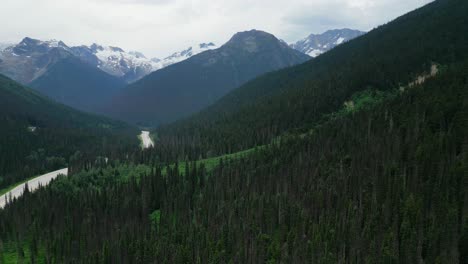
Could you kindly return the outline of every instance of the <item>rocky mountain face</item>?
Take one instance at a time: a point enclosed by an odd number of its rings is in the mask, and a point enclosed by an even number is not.
[[[152,60],[160,64],[160,68],[163,68],[176,63],[180,62],[205,51],[214,49],[218,48],[214,43],[210,42],[211,43],[202,43],[197,46],[191,47],[188,48],[182,51],[174,53],[171,55],[163,59],[163,60],[154,59]]]
[[[227,43],[217,49],[207,51],[193,56],[181,62],[152,73],[121,91],[107,108],[108,113],[114,117],[137,123],[153,125],[171,121],[191,114],[205,107],[235,88],[262,74],[307,61],[310,57],[291,48],[271,34],[261,31],[253,30],[235,34]],[[187,57],[189,52],[194,52],[193,48],[187,51]],[[181,52],[179,57],[184,56]]]
[[[334,30],[329,30],[321,34],[312,34],[305,38],[296,42],[297,43],[290,44],[291,47],[299,51],[312,57],[315,57],[343,43],[360,36],[366,33],[358,30],[346,29],[336,29]]]
[[[74,49],[66,45],[64,42],[55,40],[43,41],[30,38],[24,38],[20,43],[3,48],[0,54],[0,73],[1,73],[21,83],[29,86],[37,90],[43,94],[57,101],[84,111],[94,112],[97,106],[103,103],[103,101],[112,96],[117,90],[122,88],[126,83],[119,78],[111,75],[101,70],[88,60],[82,59],[83,57],[76,56]]]
[[[134,82],[149,74],[150,73],[186,59],[199,53],[217,47],[212,43],[207,44],[201,44],[197,47],[190,47],[183,51],[175,53],[163,59],[153,58],[147,58],[142,52],[132,51],[127,52],[118,47],[104,46],[96,44],[92,44],[91,46],[80,46],[71,48],[75,56],[76,56],[96,67],[109,74],[123,79],[125,82],[130,83]]]
[[[91,46],[84,46],[72,47],[73,54],[92,65],[109,74],[122,79],[128,83],[135,81],[141,78],[154,70],[158,69],[158,65],[151,60],[146,58],[142,53],[136,52],[127,52],[120,48],[109,46],[104,46],[96,44],[92,44]]]
[[[0,73],[4,74],[9,77],[23,84],[28,84],[35,79],[45,73],[50,66],[59,61],[72,55],[69,47],[64,44],[63,42],[54,40],[46,41],[42,41],[29,38],[24,38],[19,44],[5,47],[0,50]]]
[[[42,41],[26,37],[19,44],[0,43],[0,72],[13,79],[23,84],[28,84],[46,72],[54,63],[71,56],[76,56],[81,60],[113,76],[121,79],[126,83],[132,83],[155,71],[176,63],[180,62],[205,51],[219,48],[213,43],[203,43],[172,54],[163,59],[155,58],[148,58],[140,52],[134,51],[126,51],[118,47],[95,44],[88,46],[69,47],[62,41],[54,40]],[[363,34],[362,31],[347,29],[328,30],[322,34],[312,34],[306,38],[290,45],[290,47],[310,56],[315,57],[338,45]]]
[[[204,51],[216,48],[216,45],[212,43],[203,43],[198,45],[173,54],[163,59],[153,58],[147,58],[143,53],[135,51],[126,51],[118,47],[100,45],[95,43],[89,46],[82,45],[82,46],[71,47],[67,46],[64,42],[55,40],[44,41],[33,39],[26,37],[18,44],[0,43],[0,72],[21,83],[28,84],[45,73],[50,66],[60,60],[70,56],[74,56],[106,73],[121,79],[128,84],[138,80],[152,72],[163,68],[191,57]]]

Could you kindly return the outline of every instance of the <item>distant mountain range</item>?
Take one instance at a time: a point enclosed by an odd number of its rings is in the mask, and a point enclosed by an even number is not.
[[[59,61],[71,55],[70,50],[62,41],[41,41],[28,38],[24,38],[19,44],[7,47],[4,47],[0,55],[0,73],[4,74],[9,77],[23,84],[27,84],[45,73],[50,66]]]
[[[148,59],[142,54],[138,52],[127,52],[118,47],[106,46],[102,46],[97,44],[93,44],[90,46],[80,46],[71,48],[74,55],[103,71],[111,75],[121,79],[125,82],[131,82],[140,78],[153,71],[155,67],[150,59]]]
[[[133,122],[157,124],[185,116],[197,111],[213,102],[228,92],[259,75],[303,62],[318,55],[363,33],[357,30],[344,29],[328,31],[320,35],[311,35],[305,39],[289,45],[270,34],[256,30],[238,33],[227,43],[220,48],[213,43],[203,43],[172,54],[163,59],[148,58],[140,52],[132,51],[128,52],[118,47],[95,44],[71,47],[58,40],[43,41],[26,37],[18,44],[0,44],[0,73],[5,75],[23,84],[28,85],[55,100],[84,111],[104,113]],[[124,89],[127,84],[133,84]]]
[[[313,59],[270,34],[255,30],[237,33],[220,48],[204,52],[154,72],[122,89],[111,106],[118,117],[136,121],[164,121],[182,117],[215,100],[211,105],[192,116],[147,132],[156,139],[154,148],[142,151],[137,145],[136,128],[80,112],[54,102],[0,75],[0,193],[30,176],[65,167],[70,168],[70,177],[59,177],[47,187],[33,192],[26,187],[22,197],[11,201],[0,212],[0,262],[7,263],[298,263],[386,263],[468,264],[468,37],[468,0],[436,0],[348,42],[340,35],[329,39],[338,46]],[[76,81],[89,69],[116,78],[74,56],[54,64],[33,83],[50,74],[49,82],[66,75]],[[230,90],[222,99],[215,98]],[[269,7],[262,12],[269,15]]]
[[[215,43],[202,43],[193,47],[189,47],[183,51],[177,52],[163,59],[155,58],[150,59],[140,52],[134,51],[125,51],[119,47],[107,46],[96,44],[71,47],[67,46],[64,42],[55,40],[43,41],[26,37],[20,43],[16,44],[0,43],[0,72],[24,84],[28,84],[45,73],[50,66],[59,60],[70,56],[71,55],[76,57],[96,68],[120,79],[124,82],[129,83],[133,82],[145,76],[150,73],[186,59],[201,52],[216,48]]]
[[[96,112],[101,106],[106,101],[127,84],[135,81],[154,71],[184,60],[199,53],[217,47],[212,43],[204,44],[175,53],[162,60],[154,58],[149,60],[140,52],[127,52],[120,48],[95,44],[88,46],[69,47],[64,42],[55,40],[43,41],[26,37],[17,45],[4,44],[0,45],[0,73],[5,75],[23,84],[28,85],[45,95],[57,101],[81,110],[89,112]]]
[[[185,50],[175,53],[163,59],[154,58],[148,59],[143,53],[134,51],[127,52],[118,47],[106,46],[102,46],[97,44],[93,44],[90,46],[80,46],[71,48],[74,55],[109,74],[123,79],[125,82],[130,83],[138,80],[150,73],[186,59],[201,52],[211,49],[216,48],[216,45],[212,43],[207,44],[203,43],[195,47],[190,47]]]
[[[307,37],[292,44],[289,45],[295,49],[312,57],[316,57],[321,54],[343,43],[360,36],[366,33],[358,30],[346,29],[336,29],[327,31],[321,34],[312,34]]]
[[[181,62],[152,73],[121,91],[106,109],[106,113],[117,118],[122,118],[127,121],[153,125],[171,121],[191,114],[210,104],[233,89],[262,74],[308,61],[310,57],[292,48],[272,35],[262,31],[252,30],[235,34],[228,42],[219,48],[201,53]]]
[[[107,73],[120,79],[126,83],[132,83],[155,71],[184,60],[205,51],[218,48],[214,43],[203,43],[172,54],[163,59],[155,58],[147,58],[143,53],[135,51],[126,51],[118,47],[100,45],[95,43],[89,46],[81,46],[69,47],[64,42],[57,40],[51,40],[43,41],[26,37],[19,44],[0,43],[0,72],[21,83],[28,84],[45,73],[52,64],[70,55],[76,56],[85,62]],[[348,29],[336,29],[327,31],[322,34],[312,34],[305,38],[289,45],[295,49],[314,58],[340,44],[363,34],[363,31]]]

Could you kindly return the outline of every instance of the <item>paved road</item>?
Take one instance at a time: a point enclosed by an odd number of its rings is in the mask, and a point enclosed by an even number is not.
[[[143,147],[143,148],[147,148],[155,146],[154,145],[154,143],[150,137],[150,135],[149,131],[141,131],[141,135],[140,136],[142,141]]]
[[[32,179],[27,182],[29,190],[32,191],[36,190],[40,185],[45,186],[49,184],[51,180],[55,179],[58,175],[68,175],[68,167],[60,170],[55,171],[42,175]],[[0,196],[0,209],[4,208],[6,204],[7,199],[11,199],[20,197],[23,194],[26,183],[24,183],[11,190],[5,194]],[[149,131],[142,131],[140,136],[143,144],[143,148],[148,148],[154,146],[154,143],[150,137]]]
[[[45,186],[49,184],[51,180],[56,178],[59,175],[68,175],[68,168],[64,168],[64,169],[59,170],[42,175],[30,180],[27,182],[29,190],[32,191],[36,190],[40,185]],[[4,207],[6,203],[6,198],[10,199],[9,198],[11,193],[11,198],[17,198],[21,196],[23,194],[26,183],[23,183],[2,196],[0,196],[0,209]]]

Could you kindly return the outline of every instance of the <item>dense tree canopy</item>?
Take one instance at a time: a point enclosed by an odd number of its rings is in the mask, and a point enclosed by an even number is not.
[[[468,159],[468,93],[467,64],[449,66],[439,76],[409,90],[354,111],[342,112],[315,128],[309,134],[291,135],[239,159],[221,160],[217,168],[208,170],[194,163],[178,164],[162,170],[161,166],[129,165],[113,162],[107,166],[99,166],[56,181],[48,188],[26,195],[0,213],[0,232],[6,252],[4,258],[23,257],[27,260],[48,263],[356,263],[457,263],[466,258],[467,214],[466,210]]]
[[[468,57],[468,15],[468,2],[459,0],[440,0],[414,11],[374,30],[363,36],[342,45],[304,64],[293,67],[258,78],[239,88],[199,114],[192,117],[158,129],[159,145],[178,149],[182,156],[188,155],[194,159],[211,155],[237,151],[270,142],[274,138],[292,129],[306,128],[320,121],[324,115],[338,111],[349,98],[357,92],[370,89],[384,91],[397,89],[408,84],[425,72],[429,72],[432,64],[444,65],[463,60]]]
[[[69,177],[62,177],[33,193],[29,192],[0,210],[0,262],[55,263],[466,263],[468,257],[468,39],[464,32],[468,32],[467,2],[459,0],[439,0],[400,18],[303,65],[275,73],[249,83],[198,116],[158,130],[156,148],[142,151],[127,146],[123,138],[120,144],[110,144],[100,137],[90,137],[96,144],[95,152],[73,154],[73,170]],[[108,162],[100,157],[99,146],[114,154]],[[77,145],[89,129],[82,128],[79,137],[66,140]],[[36,150],[32,157],[41,157],[45,151]],[[93,118],[84,123],[98,125]]]
[[[10,184],[46,171],[65,167],[75,153],[79,156],[114,156],[119,155],[121,151],[137,148],[138,143],[136,137],[138,130],[123,123],[83,113],[54,102],[19,84],[1,75],[0,78],[0,189]]]

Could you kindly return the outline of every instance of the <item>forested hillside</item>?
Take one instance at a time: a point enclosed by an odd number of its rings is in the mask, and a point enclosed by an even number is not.
[[[158,167],[126,165],[115,163],[57,180],[51,187],[23,197],[0,213],[0,234],[4,260],[22,259],[26,261],[48,263],[350,263],[462,263],[467,259],[468,233],[467,193],[468,149],[468,62],[461,64],[449,65],[435,77],[406,91],[364,99],[358,107],[338,112],[329,120],[316,127],[308,134],[292,135],[238,160],[223,160],[216,169],[208,171],[201,165],[187,164],[183,171]]]
[[[460,0],[439,0],[397,19],[304,64],[265,75],[244,85],[197,115],[157,130],[155,147],[142,151],[132,147],[133,128],[105,119],[83,114],[51,102],[6,78],[0,79],[0,107],[6,109],[0,116],[11,129],[2,130],[0,160],[11,167],[11,171],[21,172],[21,160],[32,150],[48,146],[46,157],[68,157],[73,166],[70,175],[53,181],[48,187],[29,192],[0,210],[0,263],[313,263],[391,263],[464,264],[468,259],[468,34],[468,2]],[[29,154],[35,161],[41,150]],[[73,154],[76,149],[90,152]]]
[[[120,122],[83,113],[52,101],[40,95],[36,92],[0,75],[0,121],[1,125],[0,136],[0,189],[8,185],[43,172],[64,167],[68,164],[70,157],[91,159],[95,156],[104,155],[112,156],[117,155],[120,151],[138,147],[136,136],[139,132],[134,128]]]
[[[460,0],[436,1],[374,30],[363,36],[348,42],[306,63],[258,78],[235,90],[210,107],[192,117],[158,129],[159,144],[162,148],[177,149],[181,157],[188,155],[194,159],[200,157],[236,151],[267,143],[288,130],[306,128],[319,122],[327,114],[337,111],[354,93],[368,89],[384,91],[397,89],[415,80],[418,76],[428,73],[433,64],[443,65],[462,60],[468,56],[468,28],[468,2]]]

